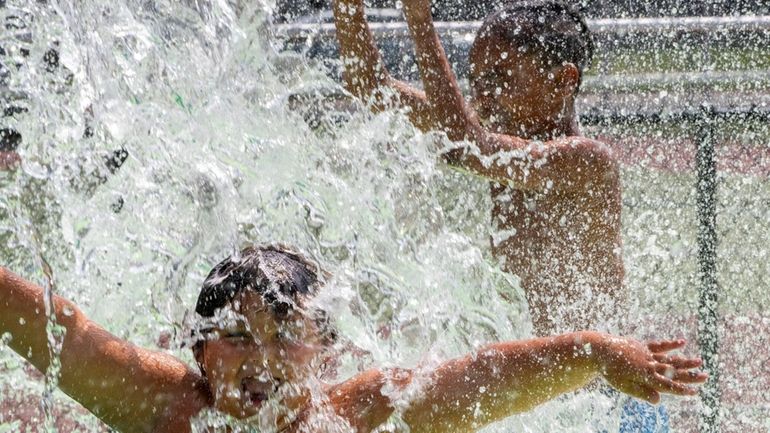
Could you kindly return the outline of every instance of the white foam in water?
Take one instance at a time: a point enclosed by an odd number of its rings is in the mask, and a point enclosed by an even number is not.
[[[417,133],[402,113],[358,114],[343,126],[314,132],[291,102],[291,94],[304,89],[340,87],[319,69],[293,54],[278,52],[267,21],[272,3],[239,1],[76,1],[50,5],[34,2],[8,2],[7,10],[23,9],[36,18],[29,23],[33,37],[28,62],[11,84],[26,91],[30,113],[16,122],[25,133],[21,151],[24,163],[19,173],[0,175],[0,228],[2,265],[41,283],[40,255],[51,264],[60,294],[77,302],[93,320],[132,342],[154,349],[161,334],[170,332],[178,343],[203,279],[214,264],[248,243],[282,242],[300,247],[333,274],[320,301],[332,311],[343,336],[372,355],[363,360],[348,358],[340,376],[350,375],[362,366],[413,366],[464,353],[488,341],[528,337],[531,327],[515,277],[501,272],[488,254],[489,193],[485,182],[446,168],[437,157],[435,138]],[[589,392],[558,399],[530,412],[488,427],[486,432],[617,431],[617,417],[607,399]],[[24,375],[21,359],[7,349],[0,349],[0,392],[38,396],[41,383]],[[64,70],[50,75],[37,60],[57,40]],[[130,157],[114,175],[105,170],[103,158],[121,147]],[[86,415],[82,431],[100,431],[94,417]],[[55,404],[66,408],[75,405],[61,394],[54,395]],[[222,422],[215,413],[205,413],[198,422]],[[171,346],[171,352],[190,361],[188,350]],[[94,137],[82,137],[88,121],[93,123]],[[0,425],[0,432],[14,431],[14,423]]]
[[[33,62],[13,79],[27,89],[32,114],[18,121],[24,135],[22,171],[3,180],[3,200],[14,215],[7,236],[14,251],[3,251],[4,265],[32,279],[39,277],[38,254],[52,264],[59,293],[79,303],[90,317],[118,335],[152,348],[163,331],[178,334],[207,272],[217,262],[247,243],[284,242],[306,250],[333,274],[324,298],[334,309],[343,335],[373,355],[366,363],[409,366],[428,356],[450,357],[492,339],[526,336],[529,326],[523,315],[524,306],[502,303],[496,291],[516,292],[515,279],[500,272],[486,257],[486,224],[489,209],[486,185],[445,168],[437,159],[434,139],[416,133],[402,114],[360,115],[330,135],[314,132],[289,105],[290,96],[310,83],[338,87],[319,70],[295,61],[297,55],[276,53],[268,36],[266,5],[236,7],[226,2],[180,5],[173,2],[81,2],[31,8],[34,43],[29,59],[40,58],[52,39],[58,40],[63,64],[73,75],[72,83],[55,94],[35,84],[51,77]],[[37,385],[18,372],[19,359],[3,352],[3,362],[15,372],[5,380],[35,395]],[[104,171],[103,157],[122,146],[131,156],[113,176]],[[83,139],[88,106],[93,113],[94,137]],[[385,327],[392,331],[387,342],[377,335]],[[186,349],[171,350],[189,360]],[[352,374],[358,361],[351,362],[345,371]]]

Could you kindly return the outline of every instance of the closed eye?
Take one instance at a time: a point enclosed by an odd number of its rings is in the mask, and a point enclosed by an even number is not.
[[[501,87],[508,87],[509,85],[510,78],[508,74],[502,71],[494,70],[486,71],[473,79],[471,85],[478,93],[488,96],[495,93],[496,88]]]

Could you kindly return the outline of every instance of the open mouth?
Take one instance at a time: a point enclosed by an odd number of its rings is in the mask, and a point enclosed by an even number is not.
[[[241,392],[244,397],[244,400],[255,406],[261,406],[270,396],[275,394],[282,383],[281,379],[273,377],[268,381],[264,381],[259,378],[251,376],[242,379],[241,384]]]

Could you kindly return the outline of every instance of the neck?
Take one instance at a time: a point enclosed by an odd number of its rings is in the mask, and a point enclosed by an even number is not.
[[[568,123],[560,124],[549,124],[533,125],[528,128],[519,128],[520,131],[519,136],[526,139],[546,141],[553,140],[562,137],[579,135],[579,129],[576,121],[574,119]]]

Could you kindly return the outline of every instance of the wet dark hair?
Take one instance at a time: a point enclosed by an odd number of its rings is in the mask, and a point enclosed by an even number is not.
[[[577,66],[582,80],[583,71],[589,67],[593,52],[593,40],[584,18],[575,8],[561,1],[555,0],[528,0],[506,3],[503,8],[488,15],[477,32],[476,39],[471,50],[477,49],[478,42],[491,38],[499,38],[509,42],[524,52],[538,55],[547,67],[561,65],[568,62]]]
[[[319,275],[323,278],[326,274],[318,265],[307,259],[301,254],[284,245],[268,245],[246,247],[235,255],[226,258],[214,267],[204,281],[196,304],[195,313],[204,318],[214,317],[217,311],[226,306],[241,292],[249,290],[260,294],[274,316],[279,320],[287,318],[291,312],[303,306],[304,299],[315,294],[322,282]],[[330,322],[327,312],[317,308],[310,311],[304,311],[316,324],[325,343],[332,344],[336,341],[337,334]],[[204,339],[197,339],[192,347],[194,352],[201,351]],[[207,329],[199,329],[198,333],[203,334]],[[202,372],[205,377],[205,371],[199,363]]]
[[[315,292],[318,281],[317,273],[318,267],[297,253],[289,250],[285,247],[273,246],[246,247],[239,254],[228,257],[215,266],[204,281],[195,308],[196,313],[203,317],[213,317],[216,311],[225,306],[244,290],[251,290],[260,294],[273,313],[279,318],[284,318],[300,301],[301,295],[310,295]]]

